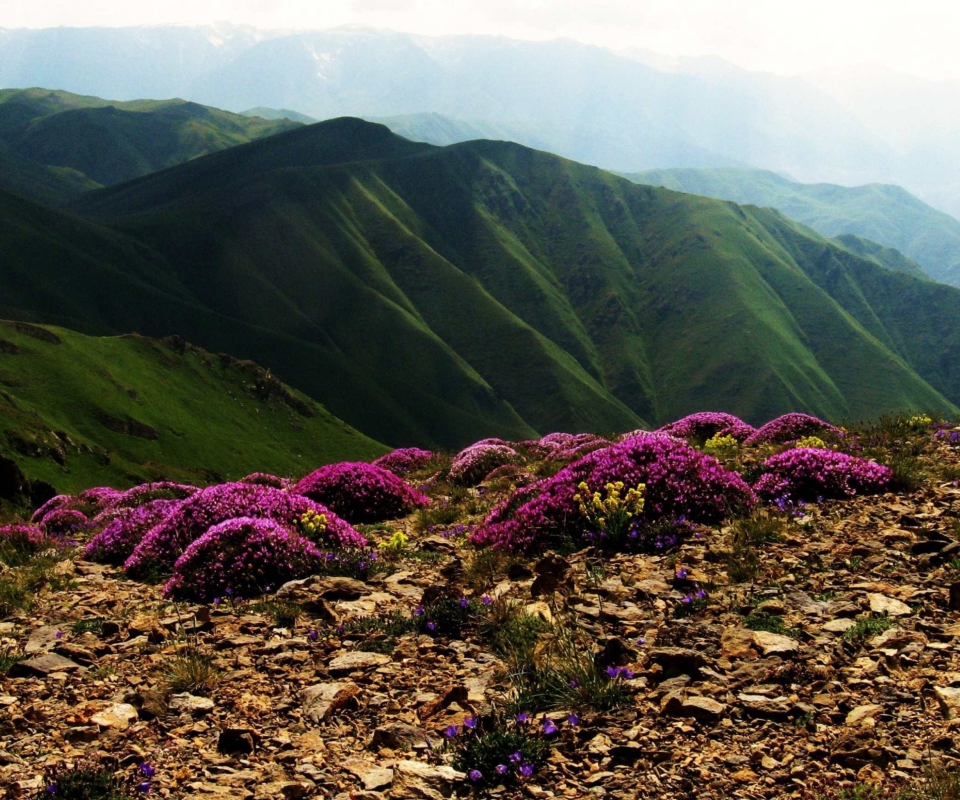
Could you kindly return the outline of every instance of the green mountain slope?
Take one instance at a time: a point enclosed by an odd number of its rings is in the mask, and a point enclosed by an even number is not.
[[[938,281],[960,287],[960,221],[927,205],[899,186],[876,184],[853,187],[846,187],[830,184],[801,184],[765,170],[719,168],[715,169],[664,169],[624,175],[635,182],[746,204],[774,207],[793,219],[808,225],[824,236],[831,237],[852,234],[900,251]]]
[[[73,170],[102,186],[120,183],[210,153],[296,127],[300,124],[285,119],[271,120],[234,114],[179,100],[117,102],[40,89],[0,90],[0,140],[14,153],[37,164]],[[49,199],[34,193],[37,199]]]
[[[494,390],[534,430],[621,430],[643,419],[654,424],[702,408],[724,408],[756,422],[798,408],[839,420],[906,408],[952,411],[960,397],[946,376],[907,348],[900,318],[880,314],[858,284],[858,270],[887,277],[891,271],[772,212],[632,184],[609,173],[509,143],[480,141],[439,148],[407,142],[379,126],[343,118],[262,140],[83,198],[76,207],[162,254],[192,298],[221,316],[245,321],[294,339],[330,343],[350,361],[382,376],[387,396],[373,401],[360,386],[351,405],[339,406],[323,392],[316,394],[338,415],[382,440],[396,441],[358,417],[367,404],[397,400],[411,378],[428,394],[444,383],[431,355],[441,353]],[[920,301],[956,306],[960,292],[912,277]],[[817,283],[824,264],[841,277],[845,293]]]
[[[0,250],[4,255],[4,270],[0,272],[0,317],[64,325],[83,332],[100,335],[136,331],[156,336],[181,335],[212,350],[228,352],[269,365],[278,376],[314,397],[322,396],[339,417],[346,412],[365,433],[395,443],[453,444],[481,438],[493,431],[505,436],[522,438],[534,432],[484,381],[435,336],[419,327],[405,342],[410,359],[389,362],[390,342],[384,343],[385,364],[355,357],[320,327],[291,312],[292,306],[280,308],[278,317],[258,316],[232,317],[218,310],[223,303],[206,303],[189,289],[164,257],[129,235],[0,192]],[[221,299],[232,296],[230,287],[223,287]],[[362,340],[349,345],[362,351]],[[253,286],[254,300],[263,287]],[[202,226],[202,212],[195,223]],[[353,312],[360,319],[362,308]]]
[[[86,191],[99,188],[98,184],[75,170],[45,166],[25,158],[11,151],[4,145],[0,143],[0,190],[35,199],[54,205],[60,205]]]
[[[159,341],[136,335],[106,338],[88,337],[66,329],[0,321],[0,455],[16,460],[28,478],[45,480],[62,491],[75,491],[96,484],[125,485],[163,477],[194,481],[240,477],[255,470],[296,476],[324,463],[348,459],[368,459],[387,449],[351,428],[304,395],[289,389],[256,364],[211,354],[178,340]]]

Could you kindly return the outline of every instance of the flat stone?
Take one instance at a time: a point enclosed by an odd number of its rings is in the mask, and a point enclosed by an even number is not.
[[[385,654],[360,651],[350,651],[331,660],[327,667],[331,674],[348,673],[359,670],[364,670],[382,666],[391,662],[391,658]]]
[[[663,666],[667,678],[679,674],[690,674],[698,672],[700,668],[706,666],[707,662],[705,656],[701,653],[691,649],[675,647],[654,648],[649,654],[652,661]]]
[[[46,653],[30,659],[15,663],[11,668],[8,674],[12,677],[45,677],[53,673],[85,670],[82,666],[71,660],[53,653]]]
[[[134,722],[138,720],[138,711],[131,705],[123,703],[113,705],[93,715],[89,721],[103,728],[119,730],[125,730]]]
[[[352,681],[341,681],[314,685],[304,689],[303,694],[304,711],[313,722],[320,723],[327,719],[335,712],[357,703],[356,699],[360,692],[360,687]]]
[[[433,766],[418,761],[402,760],[394,765],[394,776],[389,796],[395,798],[417,798],[423,800],[445,800],[453,795],[458,783],[466,779],[466,775],[447,766]]]
[[[755,646],[761,651],[764,656],[775,655],[795,655],[799,650],[799,644],[795,639],[786,636],[765,631],[752,631],[752,639]]]
[[[394,770],[368,762],[349,762],[344,765],[344,769],[359,778],[366,791],[374,791],[388,786],[393,782]]]
[[[726,710],[727,706],[711,698],[699,696],[692,696],[685,699],[682,703],[680,709],[680,716],[691,717],[703,722],[710,722],[718,720]]]
[[[960,688],[950,687],[934,687],[934,693],[939,703],[943,714],[946,719],[951,720],[957,719],[960,714]]]
[[[850,618],[837,618],[826,623],[822,626],[822,630],[829,633],[840,634],[845,633],[856,625],[855,620]]]
[[[892,617],[905,616],[912,613],[912,609],[906,604],[899,600],[877,593],[869,593],[868,598],[871,611],[876,614],[885,614]]]
[[[857,725],[866,719],[870,719],[874,717],[878,714],[883,711],[883,706],[875,704],[867,704],[856,707],[849,712],[845,720],[845,724],[852,726]]]
[[[43,626],[31,632],[24,646],[24,653],[28,655],[40,654],[48,652],[61,642],[63,634],[62,628],[56,626]]]
[[[753,632],[745,628],[725,628],[721,636],[721,657],[749,660],[756,659],[759,651],[754,647]]]
[[[198,716],[208,713],[214,708],[214,701],[209,698],[201,697],[187,693],[173,694],[169,699],[168,710],[176,714],[186,713]]]
[[[755,694],[741,693],[736,697],[739,701],[747,710],[759,715],[776,717],[788,715],[792,708],[791,704],[787,698],[783,697],[772,698]]]
[[[404,723],[392,723],[379,727],[374,731],[370,745],[371,749],[388,748],[396,750],[426,746],[427,733],[424,729]]]

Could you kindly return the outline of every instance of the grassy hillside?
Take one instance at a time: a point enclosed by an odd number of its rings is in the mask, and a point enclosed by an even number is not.
[[[805,410],[839,420],[907,408],[952,411],[960,396],[943,374],[906,347],[901,319],[879,313],[857,284],[860,272],[888,276],[877,255],[865,259],[774,213],[629,183],[612,174],[509,143],[480,141],[440,148],[408,142],[375,125],[343,118],[226,151],[86,198],[76,207],[160,252],[195,300],[226,318],[240,319],[295,339],[330,343],[353,363],[383,377],[387,396],[374,400],[359,386],[354,402],[341,406],[319,392],[332,411],[380,439],[396,439],[364,425],[357,410],[400,398],[411,383],[431,395],[447,381],[433,356],[444,351],[467,373],[490,386],[529,427],[539,430],[621,430],[640,421],[659,422],[706,407],[724,408],[757,422],[788,410]],[[911,290],[921,302],[960,308],[960,292],[912,277]],[[848,292],[817,283],[824,263]],[[950,334],[960,326],[960,313],[952,323],[944,316]],[[938,354],[941,338],[926,343]]]
[[[94,184],[104,186],[116,184],[210,153],[299,126],[287,119],[271,120],[234,114],[180,100],[116,102],[43,89],[0,90],[0,141],[13,153],[36,164],[78,172]],[[50,201],[49,196],[32,193],[34,198]]]
[[[960,221],[927,205],[899,186],[876,184],[853,187],[846,187],[829,184],[801,184],[765,170],[719,168],[715,169],[665,169],[625,175],[635,182],[746,204],[775,207],[791,218],[810,226],[824,236],[831,237],[852,234],[901,251],[936,280],[960,287]]]
[[[28,478],[45,480],[64,492],[99,484],[123,485],[163,477],[194,481],[240,477],[255,470],[296,476],[326,462],[374,457],[387,449],[351,428],[309,398],[286,387],[254,363],[214,355],[177,340],[160,341],[136,335],[104,338],[86,336],[61,328],[0,321],[0,455],[16,460]]]
[[[372,343],[363,337],[343,348],[322,327],[293,312],[293,305],[279,308],[275,318],[253,315],[234,317],[222,311],[216,296],[210,304],[194,294],[164,257],[129,235],[0,192],[0,252],[4,252],[5,268],[0,274],[0,317],[52,323],[97,335],[135,331],[157,336],[178,334],[211,350],[227,352],[270,366],[280,378],[326,403],[339,416],[349,415],[357,427],[381,441],[451,445],[491,434],[521,438],[534,432],[492,389],[435,335],[420,329],[403,344],[413,357],[390,361],[392,342]],[[383,351],[384,364],[358,357],[366,345]],[[216,292],[223,300],[233,296],[227,286]],[[364,310],[343,310],[361,320]],[[265,287],[253,286],[253,302]],[[194,221],[201,227],[203,213]]]

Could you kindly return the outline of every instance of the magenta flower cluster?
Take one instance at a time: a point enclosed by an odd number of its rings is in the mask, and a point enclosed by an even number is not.
[[[453,482],[470,486],[478,484],[495,469],[509,463],[519,461],[519,455],[516,449],[499,440],[484,440],[462,450],[453,458],[449,472],[449,477]]]
[[[162,591],[169,599],[205,602],[229,594],[235,597],[249,597],[263,594],[269,587],[278,587],[288,581],[304,577],[320,569],[323,556],[314,543],[271,519],[241,517],[228,520],[212,527],[188,546],[174,565],[172,576]]]
[[[402,477],[422,467],[435,457],[434,452],[414,447],[408,447],[395,450],[375,460],[374,465],[392,472]]]
[[[730,436],[739,441],[743,441],[755,433],[757,430],[734,415],[723,412],[701,412],[690,415],[661,427],[659,432],[685,439],[695,439],[704,441],[717,435],[724,436]]]
[[[797,448],[772,456],[763,463],[764,474],[755,483],[754,488],[758,494],[768,500],[799,501],[813,501],[830,498],[844,498],[859,494],[869,494],[881,492],[891,483],[892,471],[887,467],[876,463],[835,451],[811,448]]]
[[[124,564],[126,571],[133,577],[139,577],[153,569],[170,568],[188,546],[215,525],[230,519],[242,517],[266,518],[293,527],[299,518],[309,510],[327,516],[327,526],[323,536],[326,542],[337,547],[363,547],[368,541],[347,523],[325,507],[303,496],[271,487],[236,482],[209,487],[180,502],[177,507],[145,535]]]
[[[800,413],[788,413],[768,422],[746,439],[745,444],[749,446],[761,444],[783,444],[795,441],[808,436],[819,435],[826,433],[842,436],[842,432],[836,427],[816,417]]]
[[[154,499],[137,506],[115,509],[102,513],[97,519],[109,514],[111,518],[86,546],[83,552],[83,559],[120,566],[127,559],[149,530],[165,519],[182,501],[174,499]]]
[[[19,553],[32,554],[63,545],[62,539],[52,537],[35,525],[14,524],[10,525],[0,526],[0,549],[4,550],[8,549]]]
[[[239,480],[241,483],[245,483],[271,487],[279,489],[285,489],[292,485],[290,481],[268,473],[260,472],[256,472],[245,476]]]
[[[576,434],[560,433],[551,433],[534,442],[527,443],[534,452],[541,457],[549,460],[560,461],[570,460],[610,445],[609,441],[599,436],[589,433]]]
[[[731,509],[748,508],[756,504],[756,495],[739,475],[724,468],[716,460],[673,438],[658,434],[641,434],[622,442],[588,454],[551,477],[520,489],[495,509],[471,537],[472,543],[516,551],[526,551],[546,545],[564,536],[576,537],[584,533],[584,523],[574,496],[581,482],[586,482],[591,491],[602,491],[607,483],[622,481],[628,487],[646,484],[643,519],[651,521],[666,517],[706,523],[720,521]]]
[[[323,467],[309,474],[293,487],[293,492],[304,495],[326,506],[351,523],[371,523],[397,518],[429,504],[430,500],[389,470],[371,464],[359,462],[341,462]]]

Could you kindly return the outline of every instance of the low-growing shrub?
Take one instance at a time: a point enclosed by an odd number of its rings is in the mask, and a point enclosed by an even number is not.
[[[703,443],[715,436],[729,436],[739,443],[755,433],[756,429],[734,415],[723,412],[699,412],[663,426],[659,430],[659,432],[685,439],[693,440],[698,443]]]
[[[39,528],[32,525],[9,525],[0,527],[0,562],[11,567],[18,567],[27,564],[35,554],[62,545],[61,540],[52,538]]]
[[[143,764],[135,771],[122,772],[114,767],[89,761],[82,761],[73,765],[62,763],[47,767],[44,773],[43,786],[34,796],[34,800],[49,800],[53,798],[60,800],[135,800],[149,794],[152,788],[151,781],[155,771],[149,764]]]
[[[248,475],[240,479],[240,482],[271,487],[281,489],[287,488],[288,481],[272,474],[260,472],[256,472]]]
[[[69,538],[83,532],[89,528],[91,523],[89,518],[79,510],[61,508],[53,511],[45,516],[39,526],[49,535],[62,538]]]
[[[376,466],[390,471],[397,475],[402,477],[423,467],[435,458],[435,454],[430,451],[415,447],[397,449],[377,459],[372,463]]]
[[[829,450],[801,448],[786,451],[771,457],[762,464],[764,472],[754,486],[756,493],[767,499],[783,498],[795,502],[849,497],[858,494],[869,494],[881,492],[890,485],[893,474],[888,467],[849,455]]]
[[[221,670],[216,666],[212,657],[191,646],[180,647],[160,669],[165,688],[170,693],[188,693],[196,695],[209,695],[218,687],[222,676]]]
[[[843,640],[858,644],[882,633],[894,626],[895,621],[886,616],[871,616],[859,617],[854,626],[848,629],[842,636]]]
[[[449,472],[449,480],[462,485],[473,486],[483,481],[486,476],[496,469],[507,464],[514,463],[519,460],[519,454],[515,449],[505,443],[493,442],[488,441],[475,444],[461,451],[453,458]]]
[[[179,506],[180,500],[172,499],[156,499],[147,501],[140,505],[118,508],[115,517],[84,547],[83,558],[95,562],[122,565],[149,531],[163,520]]]
[[[842,437],[843,433],[839,428],[821,419],[803,413],[788,413],[768,422],[744,441],[747,446],[752,446],[760,444],[785,444],[808,436],[829,434],[838,437]]]
[[[325,524],[317,536],[317,543],[339,547],[365,547],[368,541],[347,523],[325,507],[304,496],[271,487],[239,483],[229,483],[206,488],[184,500],[167,516],[144,536],[123,565],[130,577],[141,578],[153,571],[169,571],[188,546],[215,525],[230,519],[248,517],[269,519],[293,527],[307,511],[324,516]]]
[[[468,784],[478,789],[500,785],[511,786],[531,778],[546,760],[550,749],[550,739],[558,734],[560,729],[552,720],[539,725],[530,718],[530,713],[522,713],[508,719],[499,714],[488,719],[466,717],[462,726],[452,725],[445,730],[445,750],[452,751],[454,768],[466,775]]]
[[[175,563],[172,577],[163,590],[164,596],[176,600],[209,601],[226,595],[229,589],[233,596],[247,598],[260,595],[291,580],[302,578],[320,570],[325,557],[314,543],[273,520],[242,517],[228,520],[212,527],[198,539],[191,543]]]
[[[183,500],[201,491],[195,486],[166,481],[141,484],[123,492],[106,508],[133,508],[157,500]]]
[[[342,462],[322,467],[308,475],[295,485],[294,492],[308,497],[326,506],[351,523],[367,523],[383,521],[403,516],[419,508],[429,505],[430,500],[387,469],[360,462]]]
[[[590,529],[589,521],[584,519],[575,496],[584,492],[579,486],[585,483],[589,492],[601,491],[606,485],[620,482],[629,487],[645,486],[642,522],[649,523],[667,518],[706,523],[720,521],[732,511],[751,508],[758,502],[753,492],[736,473],[726,470],[713,458],[694,449],[682,441],[660,434],[644,434],[589,454],[551,477],[517,491],[493,510],[471,538],[472,543],[518,551],[546,547],[568,538],[582,541]]]

